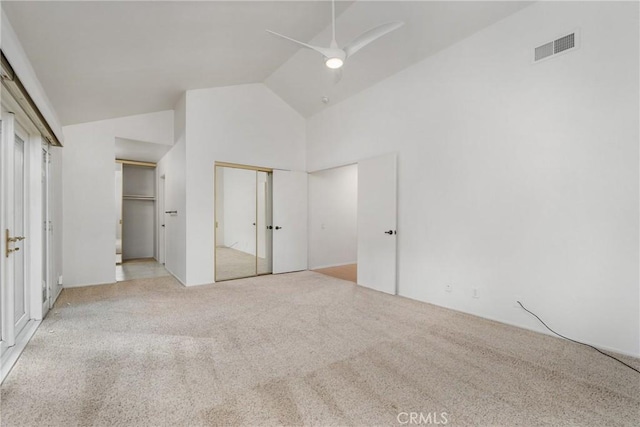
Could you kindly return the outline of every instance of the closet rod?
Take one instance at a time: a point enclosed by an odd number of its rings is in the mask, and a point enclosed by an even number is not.
[[[255,166],[251,166],[233,163],[223,162],[215,162],[215,166],[220,167],[226,167],[233,168],[250,170],[270,173],[274,171],[272,168],[259,167]]]
[[[156,168],[156,163],[150,162],[135,161],[122,159],[116,159],[116,163],[139,166]]]

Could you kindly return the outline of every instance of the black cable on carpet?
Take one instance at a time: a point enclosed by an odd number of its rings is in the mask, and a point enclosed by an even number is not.
[[[640,370],[639,370],[619,359],[611,355],[606,353],[591,345],[577,341],[562,335],[558,333],[553,330],[539,317],[537,315],[526,308],[523,305],[520,301],[516,301],[523,309],[532,315],[536,318],[550,331],[556,335],[569,341],[589,347],[606,356],[624,365],[640,374]]]

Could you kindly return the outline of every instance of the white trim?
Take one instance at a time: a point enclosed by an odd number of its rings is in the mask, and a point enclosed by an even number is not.
[[[187,287],[192,287],[188,285],[187,285],[180,279],[169,269],[168,269],[165,264],[164,268],[170,273],[170,274],[173,278],[179,282],[182,286]],[[215,280],[214,282],[211,283],[215,283]]]
[[[50,308],[53,308],[54,305],[60,295],[61,295],[63,287],[61,286],[57,288],[58,290],[57,294],[52,298]]]
[[[355,260],[351,262],[342,263],[338,264],[333,264],[329,265],[309,267],[308,270],[313,270],[329,268],[338,267],[355,264],[357,264],[357,260]]]
[[[80,288],[97,286],[106,285],[111,285],[119,282],[115,281],[112,281],[114,282],[102,282],[98,283],[82,284],[64,285],[61,287],[67,289],[74,288]],[[114,266],[114,272],[115,270],[115,264]]]
[[[398,294],[397,296],[411,300],[433,305],[434,306],[457,312],[462,314],[471,316],[518,328],[541,334],[565,341],[570,342],[548,331],[541,326],[540,329],[522,325],[488,316],[468,312],[442,305]],[[598,344],[588,341],[575,340],[584,343],[584,344],[598,348],[598,349],[636,358],[640,358],[640,353],[636,354],[622,350]],[[527,312],[523,312],[525,315],[530,316]]]

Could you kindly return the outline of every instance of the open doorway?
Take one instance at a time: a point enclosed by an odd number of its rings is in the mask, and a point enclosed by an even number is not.
[[[158,210],[156,200],[156,163],[125,160],[116,160],[115,176],[116,198],[116,281],[121,281],[168,276],[168,271],[157,260],[157,249],[156,220],[158,216]]]
[[[358,242],[357,238],[358,206],[358,164],[350,165],[309,173],[309,268],[320,273],[357,283],[357,250]]]

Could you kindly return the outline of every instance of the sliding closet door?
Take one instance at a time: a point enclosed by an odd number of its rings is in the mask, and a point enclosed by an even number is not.
[[[215,260],[215,280],[220,281],[255,276],[257,272],[257,228],[262,226],[257,220],[257,178],[256,171],[247,169],[216,166],[216,237]]]
[[[396,196],[396,154],[390,154],[358,162],[358,207],[357,222],[358,226],[357,269],[358,284],[373,289],[391,294],[396,294],[396,223],[397,219]]]
[[[308,176],[306,172],[273,170],[273,273],[282,273],[307,269],[307,255],[308,245],[307,220],[308,194],[307,190]]]

